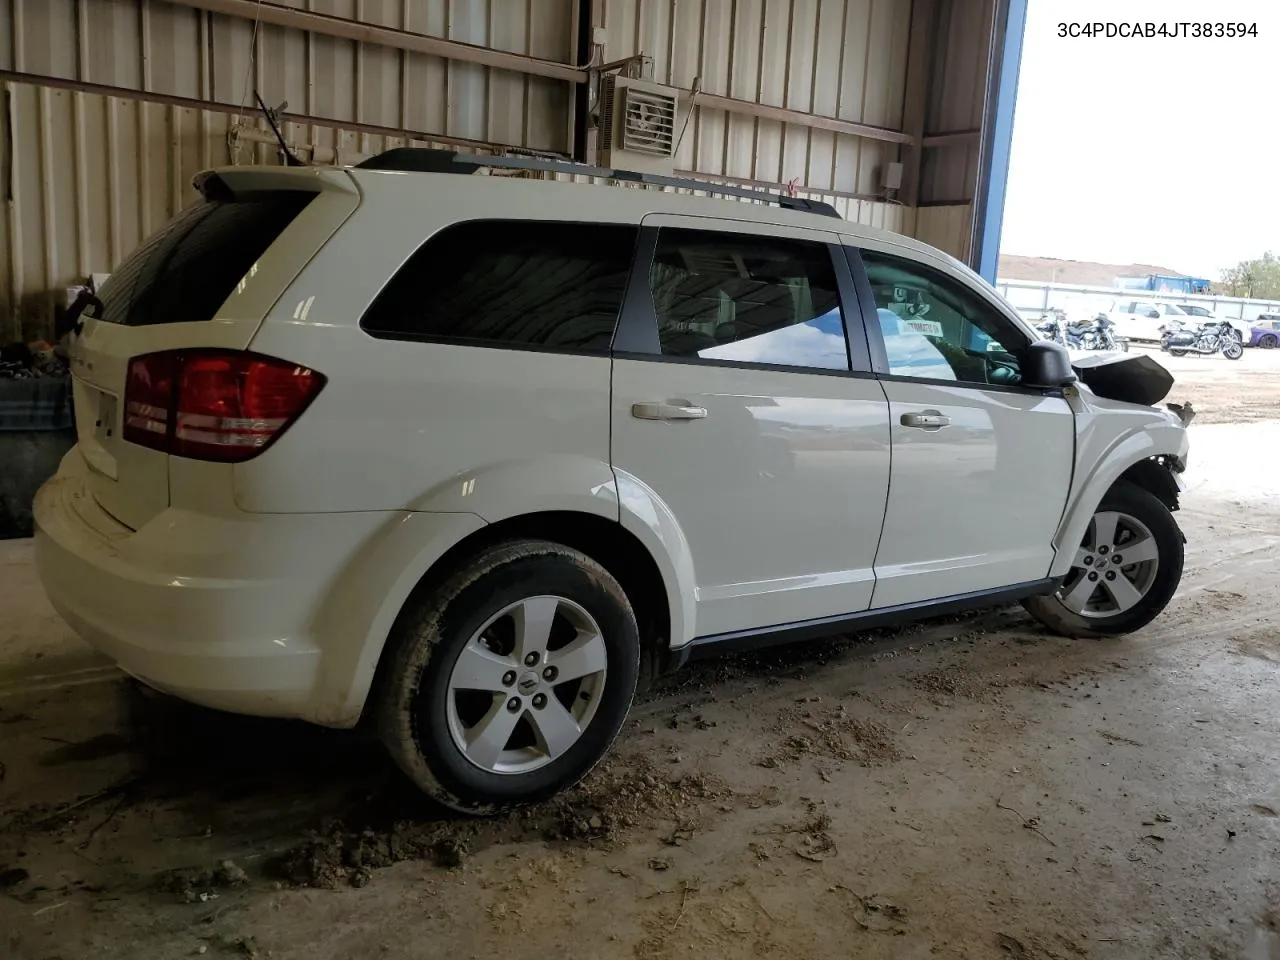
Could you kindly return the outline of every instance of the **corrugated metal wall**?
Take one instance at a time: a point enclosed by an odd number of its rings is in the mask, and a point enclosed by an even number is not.
[[[971,204],[921,206],[916,212],[914,236],[962,261],[968,261],[971,243],[972,213]]]
[[[989,70],[990,38],[996,0],[940,0],[930,99],[926,116],[926,137],[962,133],[972,134],[947,146],[926,150],[922,166],[920,200],[922,204],[935,203],[955,204],[973,199],[978,175],[979,143]]]
[[[570,85],[553,79],[523,76],[478,65],[267,25],[255,29],[251,21],[151,0],[0,0],[0,69],[239,106],[250,105],[254,83],[273,107],[287,99],[291,112],[336,121],[373,124],[394,129],[558,151],[567,149]],[[272,0],[276,4],[567,63],[573,54],[571,0],[319,0]]]
[[[0,71],[6,71],[0,130],[0,186],[7,204],[0,218],[0,340],[47,333],[58,293],[92,272],[104,272],[194,196],[189,180],[202,167],[230,162],[275,162],[275,150],[249,138],[266,132],[252,108],[239,118],[255,84],[272,106],[287,99],[289,113],[311,121],[287,125],[287,137],[319,162],[351,162],[395,143],[453,143],[466,149],[519,148],[566,153],[571,142],[572,85],[567,82],[264,24],[153,0],[0,0]],[[606,60],[642,53],[654,58],[655,79],[704,92],[891,129],[901,128],[912,0],[603,0]],[[913,234],[916,210],[873,200],[882,163],[899,158],[900,145],[702,106],[695,107],[681,142],[676,166],[703,175],[796,185],[802,194],[832,201],[848,219]],[[574,0],[274,0],[278,4],[566,63],[574,61]],[[965,173],[941,175],[949,148],[924,153],[941,190],[965,183]],[[973,114],[951,105],[936,122],[970,122]],[[954,12],[945,22],[952,33],[963,18]],[[245,130],[234,148],[228,135]]]
[[[606,58],[612,60],[643,52],[653,58],[656,81],[719,95],[891,129],[901,129],[911,8],[908,0],[605,0]],[[740,178],[783,183],[795,179],[816,189],[875,195],[882,163],[898,159],[898,145],[696,106],[676,157],[679,168]]]

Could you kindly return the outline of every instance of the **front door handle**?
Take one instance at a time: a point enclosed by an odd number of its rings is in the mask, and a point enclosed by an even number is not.
[[[938,430],[951,424],[951,418],[936,411],[930,410],[917,413],[906,413],[901,416],[900,422],[903,426],[928,430]]]
[[[632,416],[639,419],[672,421],[677,420],[691,420],[707,418],[708,412],[705,407],[700,407],[678,401],[673,403],[660,402],[636,403],[631,408]]]

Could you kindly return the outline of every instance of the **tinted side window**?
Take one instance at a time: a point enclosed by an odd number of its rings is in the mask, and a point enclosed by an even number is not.
[[[380,293],[360,323],[367,332],[385,338],[434,340],[608,352],[623,297],[637,230],[634,226],[556,222],[487,220],[458,223],[441,231],[421,246]]]
[[[210,321],[248,271],[316,195],[305,191],[277,191],[195,204],[153,235],[112,273],[101,290],[102,309],[100,319],[129,326]]]
[[[663,355],[843,370],[850,368],[835,276],[828,247],[820,243],[706,231],[664,228],[659,233],[650,281]]]
[[[986,384],[1015,385],[1021,380],[1017,354],[1028,343],[1025,335],[987,303],[961,283],[914,261],[864,251],[862,257],[872,289],[891,374],[895,375]]]

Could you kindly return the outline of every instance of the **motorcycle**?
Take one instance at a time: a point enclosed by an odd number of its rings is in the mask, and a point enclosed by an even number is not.
[[[1063,335],[1063,325],[1054,315],[1046,314],[1035,326],[1036,331],[1046,339],[1065,345],[1065,339]]]
[[[1111,351],[1128,352],[1128,339],[1119,337],[1115,333],[1115,324],[1104,314],[1099,314],[1091,319],[1078,321],[1069,325],[1067,333],[1069,340],[1074,339],[1078,349],[1093,351]]]
[[[1070,349],[1086,351],[1128,351],[1128,340],[1115,335],[1113,322],[1102,313],[1090,319],[1070,321],[1052,315],[1044,317],[1034,328],[1044,337],[1062,344]]]
[[[1180,321],[1161,327],[1161,349],[1177,358],[1192,353],[1200,355],[1211,355],[1219,352],[1229,360],[1239,360],[1243,356],[1244,350],[1231,325],[1224,321],[1212,321],[1192,330]]]

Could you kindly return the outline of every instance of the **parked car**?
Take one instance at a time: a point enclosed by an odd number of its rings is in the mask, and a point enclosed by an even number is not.
[[[1262,314],[1252,323],[1249,345],[1267,349],[1273,349],[1280,345],[1280,314]]]
[[[146,685],[213,708],[348,727],[367,715],[396,762],[429,795],[458,810],[481,814],[545,798],[579,779],[604,755],[622,727],[640,681],[694,657],[1017,600],[1054,631],[1083,638],[1127,634],[1152,621],[1172,598],[1183,568],[1183,538],[1174,519],[1189,444],[1182,410],[1156,408],[1172,381],[1150,356],[1092,354],[1078,374],[1060,345],[1042,341],[976,274],[936,249],[783,196],[766,206],[613,186],[469,175],[504,161],[409,149],[392,151],[355,168],[231,167],[197,177],[202,196],[115,271],[70,341],[79,442],[36,498],[36,564],[53,606],[82,636]]]

